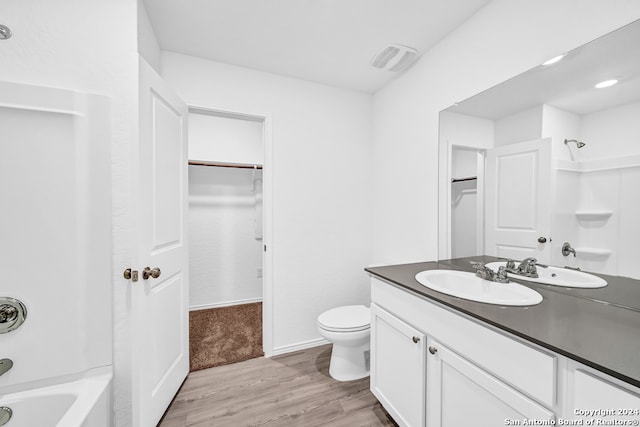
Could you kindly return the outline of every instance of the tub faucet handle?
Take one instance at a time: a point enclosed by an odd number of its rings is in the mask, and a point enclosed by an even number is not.
[[[2,375],[11,369],[13,365],[13,361],[10,359],[5,359],[7,358],[3,359],[0,359],[0,376]]]
[[[11,331],[19,327],[25,320],[27,315],[27,311],[25,305],[19,300],[9,297],[0,297],[0,335]]]
[[[565,242],[562,247],[561,252],[562,250],[562,255],[566,257],[567,256],[572,253],[575,258],[576,256],[576,252],[574,248],[572,247],[571,246],[569,242]]]

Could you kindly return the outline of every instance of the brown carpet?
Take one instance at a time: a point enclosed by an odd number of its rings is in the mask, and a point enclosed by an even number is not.
[[[262,303],[254,303],[191,311],[189,320],[190,372],[212,367],[234,363],[263,356],[262,335]]]

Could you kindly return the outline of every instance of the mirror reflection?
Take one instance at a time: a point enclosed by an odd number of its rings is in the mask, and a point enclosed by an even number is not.
[[[622,28],[451,107],[440,113],[440,259],[487,255],[520,260],[534,256],[540,263],[577,268],[593,272],[640,279],[640,262],[636,259],[640,240],[640,20]]]

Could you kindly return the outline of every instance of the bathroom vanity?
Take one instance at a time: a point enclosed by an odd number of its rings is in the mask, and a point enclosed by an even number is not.
[[[609,286],[599,289],[571,289],[518,281],[540,293],[544,297],[540,304],[521,307],[479,303],[443,294],[421,285],[415,278],[416,273],[427,270],[472,271],[468,259],[366,268],[371,277],[371,391],[400,426],[456,426],[467,425],[490,426],[515,425],[639,425],[640,415],[640,281],[606,276]],[[490,257],[476,257],[483,262],[496,261]]]

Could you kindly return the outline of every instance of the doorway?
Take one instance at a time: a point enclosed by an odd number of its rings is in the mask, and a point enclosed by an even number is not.
[[[459,258],[473,256],[483,253],[484,243],[484,208],[483,203],[484,179],[484,162],[485,154],[484,150],[473,147],[451,145],[450,189],[450,238],[451,258]]]
[[[238,362],[265,355],[265,337],[269,335],[269,310],[264,308],[269,298],[265,281],[266,240],[264,234],[267,202],[264,197],[265,157],[267,142],[268,117],[190,107],[188,152],[189,164],[189,206],[188,211],[190,290],[189,305],[190,371]]]

